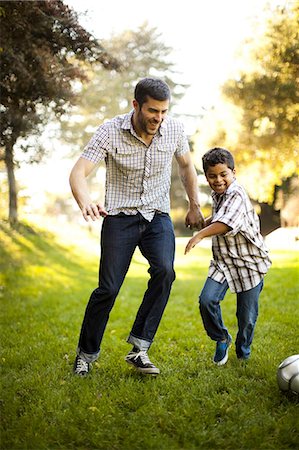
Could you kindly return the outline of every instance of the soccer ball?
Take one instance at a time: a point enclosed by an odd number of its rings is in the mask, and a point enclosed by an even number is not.
[[[291,391],[295,393],[299,394],[299,355],[291,355],[279,364],[277,371],[277,380],[279,388],[283,391]]]

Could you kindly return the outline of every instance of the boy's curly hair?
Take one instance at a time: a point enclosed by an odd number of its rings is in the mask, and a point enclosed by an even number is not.
[[[215,147],[206,152],[203,156],[202,159],[204,173],[206,174],[209,167],[214,166],[218,164],[226,164],[232,171],[235,168],[234,159],[231,153],[227,150],[223,148],[217,147]]]

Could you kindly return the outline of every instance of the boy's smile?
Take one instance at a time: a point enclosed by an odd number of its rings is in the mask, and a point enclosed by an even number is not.
[[[230,169],[226,164],[220,163],[213,166],[209,166],[206,173],[206,177],[209,184],[212,189],[218,194],[223,194],[227,190],[230,185],[235,179],[235,169]]]

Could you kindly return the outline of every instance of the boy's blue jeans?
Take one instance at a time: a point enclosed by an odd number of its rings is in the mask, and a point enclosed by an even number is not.
[[[82,325],[77,352],[85,361],[92,362],[98,358],[101,342],[108,321],[109,315],[129,267],[134,252],[137,246],[148,261],[150,266],[148,270],[150,277],[147,288],[129,336],[127,341],[141,350],[146,350],[150,347],[156,332],[169,297],[172,284],[175,278],[174,265],[175,240],[172,222],[168,214],[157,212],[150,223],[139,213],[130,216],[122,213],[114,216],[108,216],[104,219],[101,234],[101,256],[99,272],[99,285],[92,293],[89,300]]]
[[[223,322],[220,304],[224,297],[228,289],[228,284],[226,281],[222,283],[217,282],[210,278],[207,278],[199,298],[199,303],[200,311],[204,326],[207,333],[210,338],[216,341],[220,341],[228,339],[229,335],[228,331]],[[250,355],[250,348],[253,338],[255,325],[258,315],[258,302],[260,293],[263,287],[263,279],[257,286],[247,291],[237,293],[237,306],[236,315],[238,323],[238,331],[235,343],[236,347],[236,353],[238,358],[248,359]]]

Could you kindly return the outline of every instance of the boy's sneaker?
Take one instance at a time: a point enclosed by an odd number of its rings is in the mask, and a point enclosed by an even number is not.
[[[86,376],[89,372],[91,368],[91,364],[83,360],[80,356],[76,356],[76,358],[74,362],[73,371],[74,374],[82,376]]]
[[[126,357],[125,356],[125,361],[130,364],[134,366],[136,369],[138,371],[145,374],[150,374],[155,375],[160,373],[160,370],[150,361],[146,351],[130,351]]]
[[[228,353],[229,347],[232,340],[230,335],[227,340],[225,342],[219,341],[216,344],[216,349],[213,361],[215,364],[220,366],[225,364],[227,362],[228,358]]]

